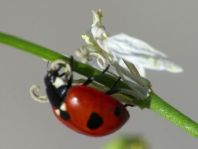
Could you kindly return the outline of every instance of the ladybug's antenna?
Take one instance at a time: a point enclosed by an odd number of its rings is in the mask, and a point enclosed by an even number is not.
[[[46,69],[48,73],[49,71],[49,63],[51,62],[47,61],[46,67],[48,68]]]

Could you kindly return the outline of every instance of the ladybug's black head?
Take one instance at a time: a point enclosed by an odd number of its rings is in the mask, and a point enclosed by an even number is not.
[[[44,80],[46,87],[49,86],[53,85],[57,77],[59,77],[58,71],[56,70],[51,70],[49,71],[48,71],[44,79]]]
[[[46,87],[46,92],[49,100],[52,106],[56,108],[59,108],[66,95],[68,89],[67,84],[62,78],[61,75],[60,75],[58,70],[51,70],[49,71],[48,71],[44,79],[44,80]]]
[[[71,56],[71,61],[70,65],[68,65],[62,60],[58,60],[52,63],[50,70],[48,70],[46,75],[44,79],[44,80],[46,87],[46,92],[49,100],[52,106],[56,108],[59,108],[61,104],[64,100],[66,96],[68,90],[72,85],[73,76],[72,72],[72,68],[69,67],[73,65],[72,64],[73,59]],[[69,74],[67,74],[67,69],[71,71],[71,73]],[[71,69],[68,69],[69,68]]]

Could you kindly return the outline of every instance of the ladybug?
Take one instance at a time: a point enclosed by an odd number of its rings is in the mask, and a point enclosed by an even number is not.
[[[59,69],[52,69],[48,71],[44,79],[46,87],[46,92],[54,114],[63,124],[79,133],[91,136],[102,136],[110,134],[114,132],[120,128],[129,118],[129,114],[126,109],[126,105],[124,105],[110,95],[116,92],[115,86],[119,80],[115,82],[111,89],[107,92],[103,92],[96,89],[88,86],[94,79],[94,76],[89,78],[81,85],[72,85],[73,78],[72,69],[73,59],[72,56],[70,62],[71,72],[70,76],[66,75],[60,71],[63,66],[59,65]],[[109,69],[107,68],[101,73],[104,73]]]

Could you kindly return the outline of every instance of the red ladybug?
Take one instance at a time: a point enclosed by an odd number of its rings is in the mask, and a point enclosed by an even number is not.
[[[72,86],[73,75],[71,74],[69,78],[66,78],[67,82],[63,81],[62,76],[66,76],[64,74],[60,74],[60,70],[62,66],[60,68],[55,70],[49,70],[45,78],[46,91],[54,113],[56,116],[63,124],[76,131],[83,134],[93,136],[103,136],[112,133],[117,130],[128,120],[129,114],[124,105],[109,95],[112,94],[116,91],[115,88],[116,82],[113,86],[109,91],[105,93],[97,90],[94,88],[86,86],[93,81],[95,77],[90,77],[82,85],[78,85]],[[104,73],[109,69],[107,68],[102,72]],[[73,58],[71,58],[71,68],[72,64]]]

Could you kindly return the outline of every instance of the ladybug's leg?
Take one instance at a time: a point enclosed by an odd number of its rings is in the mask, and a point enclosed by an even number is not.
[[[90,85],[88,84],[92,83],[92,80],[93,82],[96,76],[90,76],[92,77],[88,77],[87,80],[82,84],[85,85]],[[108,70],[110,66],[109,64],[102,72],[102,74],[106,73]]]
[[[124,104],[124,107],[129,107],[127,106],[133,107],[136,105],[130,104]]]
[[[118,78],[114,83],[111,88],[107,91],[106,90],[106,94],[110,95],[120,92],[120,89],[116,88],[117,83],[120,81],[121,77],[118,77]]]
[[[112,89],[105,92],[108,96],[109,95],[115,94],[120,92],[120,89],[115,89],[117,88],[113,89]]]

